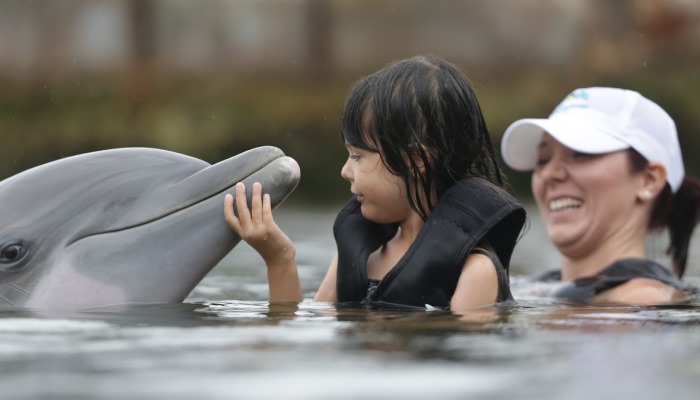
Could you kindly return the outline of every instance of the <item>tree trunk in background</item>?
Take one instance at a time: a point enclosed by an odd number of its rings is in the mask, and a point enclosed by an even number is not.
[[[155,10],[153,0],[129,0],[129,16],[131,23],[131,43],[132,55],[130,76],[129,81],[132,107],[135,114],[140,114],[147,108],[153,90],[155,47],[156,49],[154,22]]]
[[[332,8],[328,0],[306,0],[305,5],[306,32],[307,66],[307,76],[312,80],[318,82],[324,82],[330,78],[332,66],[332,19]]]

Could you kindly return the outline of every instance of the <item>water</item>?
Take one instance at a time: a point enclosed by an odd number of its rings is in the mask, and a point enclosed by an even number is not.
[[[695,399],[700,388],[700,304],[670,307],[585,308],[559,305],[531,298],[511,307],[461,315],[444,312],[392,312],[337,308],[327,302],[268,305],[264,266],[258,256],[242,243],[198,286],[184,304],[136,307],[118,312],[111,310],[41,313],[25,311],[0,311],[0,399],[337,399],[599,399]],[[333,210],[282,210],[278,214],[278,222],[296,242],[303,288],[308,299],[317,287],[334,252],[331,230]],[[529,233],[519,245],[514,257],[514,276],[556,265],[556,252],[548,247],[534,215]],[[699,265],[689,265],[690,280],[698,284]]]

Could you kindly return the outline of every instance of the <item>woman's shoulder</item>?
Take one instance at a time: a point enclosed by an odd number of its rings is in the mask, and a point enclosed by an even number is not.
[[[609,304],[638,305],[640,306],[651,305],[675,304],[690,300],[694,296],[688,291],[682,290],[655,279],[638,277],[629,280],[615,287],[596,295],[592,301],[596,303]]]
[[[640,305],[663,304],[675,304],[693,299],[700,293],[698,289],[684,282],[673,274],[670,270],[654,260],[642,258],[629,258],[619,260],[606,267],[597,274],[567,282],[561,282],[561,273],[559,269],[550,270],[518,280],[513,284],[515,297],[528,296],[553,297],[564,301],[581,303]]]
[[[558,297],[602,304],[603,303],[633,305],[644,305],[677,303],[695,295],[696,290],[683,282],[665,267],[654,260],[642,258],[630,258],[619,260],[613,263],[594,276],[577,279],[561,289],[556,295]]]

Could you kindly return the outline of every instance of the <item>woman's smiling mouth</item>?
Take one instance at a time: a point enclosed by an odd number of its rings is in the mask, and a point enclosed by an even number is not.
[[[566,197],[564,198],[560,198],[550,201],[548,204],[549,211],[560,211],[566,209],[578,208],[583,204],[583,200],[571,197]]]

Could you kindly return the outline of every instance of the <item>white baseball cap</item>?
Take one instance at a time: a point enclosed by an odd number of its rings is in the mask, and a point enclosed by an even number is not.
[[[671,117],[658,105],[634,91],[616,88],[592,87],[577,89],[569,94],[555,109],[547,119],[523,119],[513,122],[504,133],[501,145],[502,156],[506,164],[515,170],[526,171],[534,169],[537,161],[537,149],[545,132],[567,147],[576,151],[591,154],[602,154],[632,148],[642,155],[647,161],[661,163],[666,170],[668,183],[675,194],[684,179],[685,173],[675,124]]]

